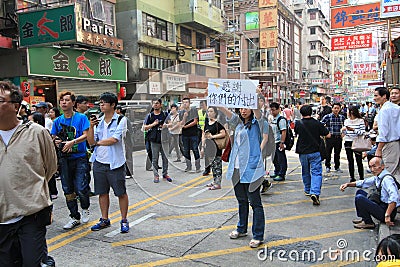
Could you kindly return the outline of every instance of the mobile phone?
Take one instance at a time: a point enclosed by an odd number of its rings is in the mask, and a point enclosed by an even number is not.
[[[96,120],[97,118],[97,116],[93,114],[91,115],[90,116],[91,121],[92,120]]]

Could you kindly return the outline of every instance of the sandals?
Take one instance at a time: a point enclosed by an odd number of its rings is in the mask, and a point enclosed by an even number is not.
[[[210,187],[209,186],[209,190],[216,190],[221,189],[221,186],[219,185],[214,185]]]
[[[236,230],[232,231],[229,235],[229,237],[232,239],[236,239],[242,237],[247,236],[247,233],[241,233]]]
[[[255,248],[259,247],[262,243],[262,242],[263,241],[259,240],[252,239],[249,244],[249,245],[251,248]]]

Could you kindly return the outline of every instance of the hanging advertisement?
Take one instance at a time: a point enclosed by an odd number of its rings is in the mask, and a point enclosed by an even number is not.
[[[260,29],[272,27],[277,27],[278,10],[277,8],[274,8],[270,9],[266,9],[260,10]]]
[[[278,30],[276,29],[263,29],[261,30],[260,31],[260,48],[264,49],[267,48],[274,48],[278,47]]]
[[[259,13],[257,12],[247,12],[245,15],[245,30],[252,30],[259,29]]]
[[[340,29],[344,28],[355,27],[361,25],[376,23],[380,22],[379,13],[380,15],[380,3],[378,2],[376,3],[368,4],[342,7],[338,8],[331,8],[330,12],[331,16],[331,29]]]
[[[400,2],[396,0],[382,0],[380,1],[381,7],[380,5],[381,9],[380,18],[386,18],[399,17],[400,15]]]
[[[277,6],[277,0],[259,0],[258,3],[259,4],[259,8],[264,8]]]
[[[359,34],[348,36],[335,36],[331,38],[331,49],[332,51],[357,49],[370,48],[372,47],[372,33],[367,33],[365,34]]]

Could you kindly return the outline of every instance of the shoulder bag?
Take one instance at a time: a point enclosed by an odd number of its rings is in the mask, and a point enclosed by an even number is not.
[[[213,139],[216,144],[219,150],[220,149],[226,149],[227,145],[229,141],[229,135],[227,131],[226,131],[224,127],[223,128],[225,131],[225,137],[219,138],[217,138]],[[216,124],[217,128],[217,131],[219,134],[221,129],[219,131],[218,126],[219,123],[217,121],[214,123],[218,123]]]
[[[372,146],[371,140],[370,139],[367,135],[363,134],[358,136],[353,140],[351,149],[356,152],[362,152],[371,150]]]

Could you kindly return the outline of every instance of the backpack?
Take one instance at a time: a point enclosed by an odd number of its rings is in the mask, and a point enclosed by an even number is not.
[[[270,123],[268,123],[268,137],[267,142],[264,147],[262,153],[263,160],[264,159],[274,154],[276,147],[275,142],[275,138],[274,133],[272,127]],[[261,141],[264,130],[264,121],[261,121],[260,125],[261,137]],[[264,119],[265,121],[265,118]]]
[[[286,128],[286,137],[284,141],[285,147],[286,145],[285,150],[291,150],[291,149],[294,145],[294,136],[292,130],[291,130],[287,121],[283,116],[280,116],[277,121],[277,126],[279,131],[283,130],[279,128],[279,123],[281,119],[285,120]]]

